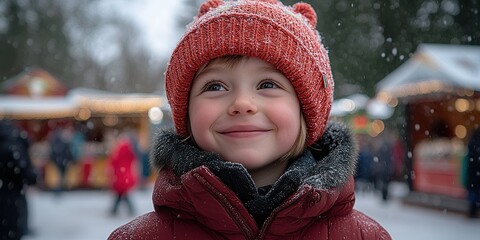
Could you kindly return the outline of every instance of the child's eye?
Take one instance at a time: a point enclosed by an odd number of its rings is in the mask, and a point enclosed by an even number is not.
[[[210,82],[205,85],[203,89],[203,91],[225,91],[226,89],[223,85],[215,81],[214,82]]]
[[[275,82],[270,80],[268,80],[261,82],[259,85],[259,89],[277,88],[279,87]]]

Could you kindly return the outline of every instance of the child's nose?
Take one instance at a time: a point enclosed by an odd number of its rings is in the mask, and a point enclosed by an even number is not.
[[[258,110],[257,104],[255,103],[254,98],[255,97],[250,94],[246,93],[240,93],[235,96],[235,97],[230,107],[229,108],[229,114],[233,115],[244,114],[253,114],[257,112]]]

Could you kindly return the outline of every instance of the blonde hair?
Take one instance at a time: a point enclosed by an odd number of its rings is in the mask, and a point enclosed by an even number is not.
[[[279,159],[282,161],[289,161],[297,157],[301,154],[302,154],[306,146],[307,129],[305,120],[303,114],[300,114],[301,121],[300,122],[300,130],[296,140],[294,144],[290,150]]]

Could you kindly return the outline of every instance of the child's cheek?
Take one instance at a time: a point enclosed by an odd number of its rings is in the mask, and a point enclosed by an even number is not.
[[[192,102],[189,107],[191,109],[189,112],[189,116],[190,132],[195,141],[202,149],[206,150],[210,150],[209,144],[211,136],[211,132],[210,132],[218,114],[216,108],[210,104],[199,102]]]

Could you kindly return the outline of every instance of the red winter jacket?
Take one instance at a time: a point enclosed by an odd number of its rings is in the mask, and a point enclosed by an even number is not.
[[[109,157],[109,167],[111,183],[111,186],[114,191],[119,194],[124,194],[131,190],[135,186],[137,179],[134,166],[136,158],[132,145],[129,140],[125,138],[126,139],[120,139],[119,141],[112,151]]]
[[[326,147],[321,151],[313,153],[308,152],[291,165],[284,175],[274,185],[266,196],[276,196],[271,199],[260,197],[265,203],[252,203],[252,196],[243,194],[249,191],[249,181],[245,181],[246,171],[237,164],[215,161],[219,157],[214,154],[202,152],[180,139],[164,134],[152,155],[158,166],[163,166],[157,178],[153,194],[154,211],[139,217],[117,229],[110,235],[109,239],[300,239],[391,239],[388,233],[375,221],[353,208],[355,198],[354,193],[353,173],[355,164],[352,139],[343,126],[330,125],[324,137],[319,143]],[[263,211],[254,204],[268,208],[273,205],[272,210],[267,212],[269,216],[260,224],[256,223],[255,211]],[[290,193],[284,197],[280,193],[286,193]],[[276,198],[281,200],[276,205]],[[250,195],[256,195],[254,190]]]

